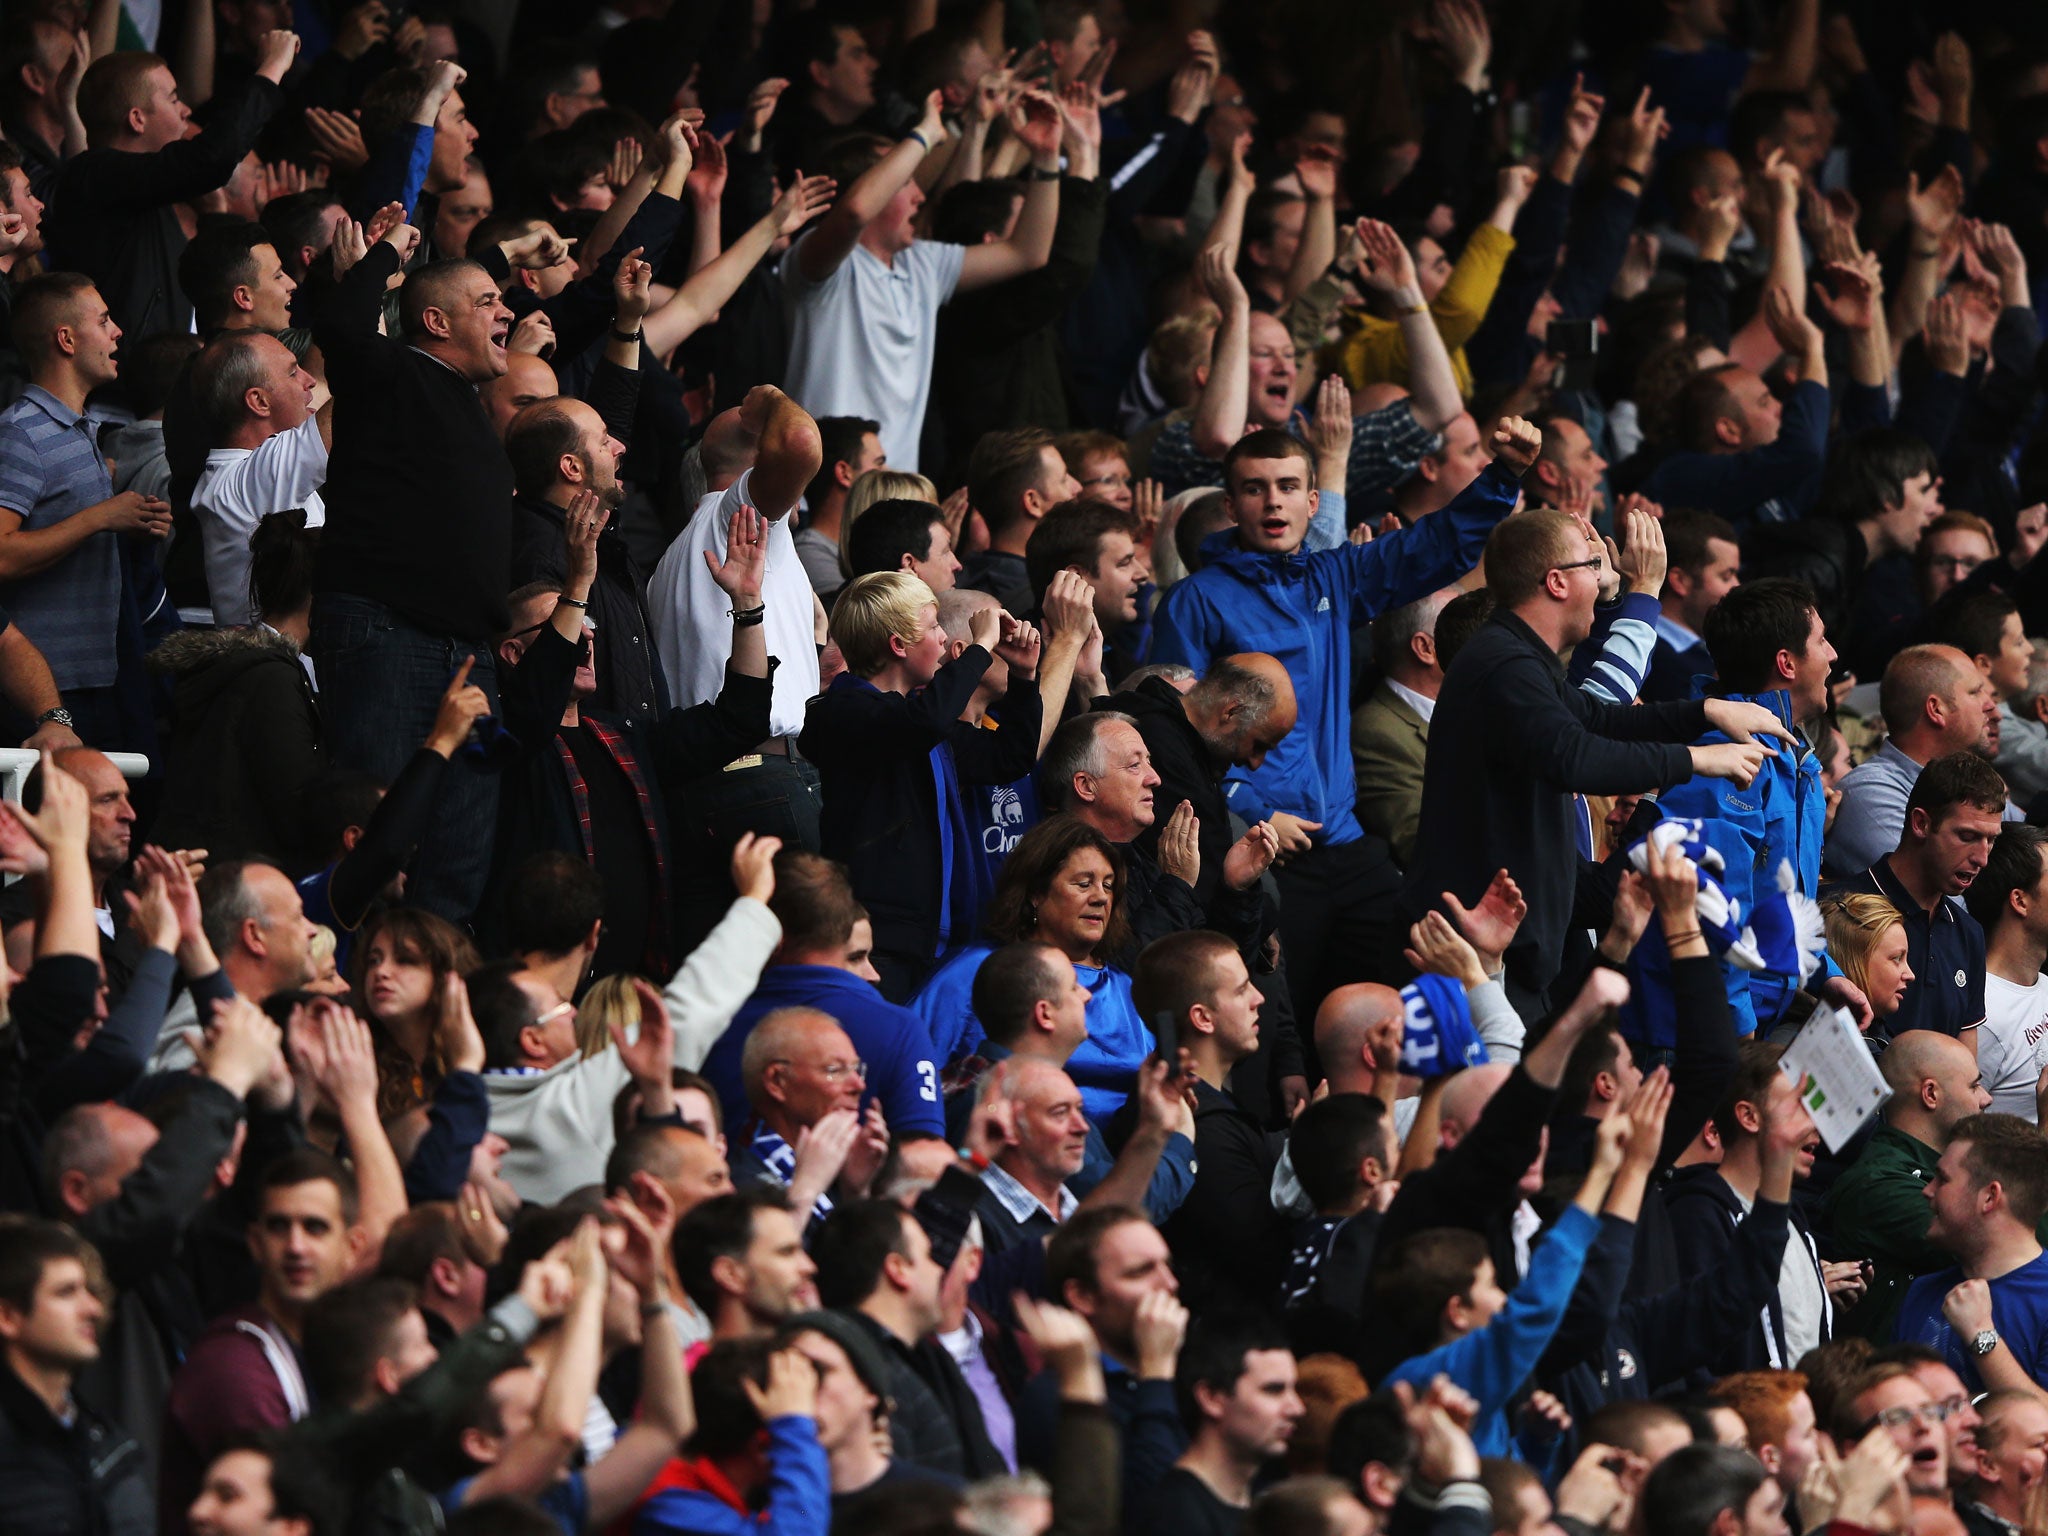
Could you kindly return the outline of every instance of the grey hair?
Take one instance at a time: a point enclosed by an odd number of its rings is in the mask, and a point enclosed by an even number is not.
[[[1189,696],[1217,709],[1233,703],[1241,707],[1250,721],[1263,720],[1277,702],[1276,690],[1268,680],[1256,672],[1226,660],[1214,661]]]
[[[271,338],[267,332],[237,331],[224,334],[208,346],[194,364],[193,386],[213,438],[223,437],[239,426],[247,413],[246,398],[248,390],[268,385],[269,377],[260,343]]]
[[[109,1171],[114,1147],[107,1131],[101,1103],[75,1105],[53,1124],[43,1140],[40,1158],[44,1194],[50,1210],[61,1213],[60,1186],[63,1174],[76,1170],[94,1178]]]
[[[203,932],[216,954],[224,960],[233,951],[243,924],[250,921],[266,923],[268,915],[260,897],[246,879],[246,872],[261,861],[230,860],[209,868],[198,883]]]
[[[1382,675],[1390,674],[1404,657],[1410,657],[1412,641],[1418,635],[1433,635],[1437,618],[1456,592],[1451,589],[1444,589],[1382,614],[1371,626],[1371,647],[1374,666]]]
[[[1183,691],[1198,681],[1199,675],[1192,668],[1176,663],[1158,663],[1139,667],[1126,675],[1121,686],[1124,691],[1133,690],[1143,682],[1155,678],[1167,682]]]
[[[1066,810],[1074,803],[1073,776],[1081,772],[1098,779],[1107,775],[1109,767],[1106,752],[1101,742],[1103,724],[1120,723],[1136,729],[1136,722],[1130,715],[1104,709],[1081,715],[1062,724],[1055,732],[1041,758],[1039,781],[1053,810]]]
[[[2036,704],[2043,695],[2048,695],[2048,640],[2030,637],[2032,652],[2026,684],[2009,702],[2013,712],[2025,720],[2034,717]]]
[[[1027,1500],[1051,1500],[1051,1484],[1038,1472],[1028,1469],[1017,1474],[987,1478],[973,1485],[966,1492],[960,1518],[965,1527],[981,1536],[1037,1536],[1037,1526],[1027,1521],[1017,1506]]]

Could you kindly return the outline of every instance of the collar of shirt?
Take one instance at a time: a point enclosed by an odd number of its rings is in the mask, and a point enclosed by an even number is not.
[[[1674,649],[1683,652],[1701,645],[1701,637],[1686,626],[1661,611],[1652,622],[1658,636],[1668,642]]]
[[[940,1334],[939,1340],[953,1360],[963,1368],[982,1355],[983,1330],[978,1318],[970,1308],[965,1314],[963,1324],[959,1329]]]
[[[1019,1223],[1027,1221],[1037,1212],[1044,1210],[1056,1221],[1063,1222],[1069,1218],[1078,1205],[1078,1200],[1063,1183],[1059,1192],[1059,1210],[1050,1212],[1036,1196],[999,1165],[993,1163],[979,1174],[983,1182],[1006,1212]]]
[[[1883,895],[1909,920],[1916,916],[1929,927],[1940,917],[1952,923],[1956,921],[1955,909],[1950,899],[1938,897],[1932,910],[1923,908],[1897,877],[1890,866],[1891,855],[1887,855],[1872,866],[1871,875]]]
[[[458,377],[462,377],[458,370],[444,360],[416,345],[412,345],[408,348],[421,356],[433,361]]]
[[[85,420],[83,414],[74,410],[66,403],[39,385],[29,384],[23,391],[20,398],[31,401],[60,424],[74,426]]]
[[[1417,714],[1425,724],[1431,722],[1437,700],[1425,696],[1389,677],[1386,681],[1390,689]]]

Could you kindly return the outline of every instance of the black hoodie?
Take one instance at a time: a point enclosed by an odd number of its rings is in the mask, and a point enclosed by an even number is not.
[[[1666,1204],[1682,1270],[1692,1276],[1726,1267],[1736,1231],[1747,1217],[1739,1198],[1713,1165],[1698,1165],[1676,1171],[1666,1188]],[[1788,1354],[1781,1296],[1774,1289],[1768,1306],[1761,1310],[1741,1339],[1732,1339],[1710,1373],[1716,1376],[1752,1369],[1793,1369],[1798,1362]],[[1791,1212],[1792,1239],[1807,1252],[1825,1296],[1825,1286],[1815,1241],[1795,1199]],[[1821,1314],[1821,1341],[1833,1338],[1832,1302],[1824,1302]]]
[[[256,856],[277,861],[296,878],[319,861],[304,845],[302,803],[305,790],[323,768],[317,700],[296,645],[273,629],[253,628],[209,631],[185,630],[168,637],[149,657],[151,669],[172,678],[174,725],[165,792],[152,837],[166,847],[208,848],[213,863]]]

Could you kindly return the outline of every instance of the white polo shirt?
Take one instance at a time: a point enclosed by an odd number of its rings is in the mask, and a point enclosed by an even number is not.
[[[324,507],[318,492],[327,472],[329,454],[316,419],[310,418],[299,426],[273,435],[256,449],[214,448],[192,494],[191,505],[200,529],[206,578],[215,622],[223,627],[245,625],[256,619],[250,595],[250,542],[263,516],[303,507],[309,529],[324,525]]]
[[[751,469],[724,491],[706,494],[686,528],[663,555],[647,588],[648,607],[673,707],[686,707],[714,700],[722,687],[732,641],[731,600],[714,582],[704,559],[705,551],[724,561],[730,518],[741,505],[750,505]],[[777,659],[771,703],[771,735],[796,736],[803,728],[807,703],[820,690],[813,591],[794,544],[789,515],[768,523],[762,596],[765,607],[765,640],[770,656]]]
[[[791,302],[793,322],[785,389],[812,417],[851,416],[876,420],[890,468],[914,472],[931,383],[938,309],[955,293],[967,247],[920,239],[888,263],[858,244],[822,282],[808,282],[798,257],[807,233],[785,254],[780,271]]]

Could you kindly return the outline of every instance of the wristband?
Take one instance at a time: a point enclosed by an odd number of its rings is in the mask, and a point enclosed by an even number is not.
[[[624,333],[614,329],[610,331],[611,339],[620,343],[637,344],[642,340],[644,328],[637,328],[633,333]]]
[[[955,1149],[960,1159],[968,1163],[978,1173],[985,1171],[991,1166],[990,1160],[985,1154],[963,1146]]]
[[[748,609],[728,609],[728,616],[733,620],[735,628],[761,626],[765,621],[765,602]]]
[[[932,147],[931,142],[922,134],[921,130],[912,129],[906,137],[917,142],[922,150],[929,154]]]
[[[1058,169],[1042,169],[1034,166],[1029,169],[1027,180],[1034,183],[1053,182],[1059,181],[1061,173]]]
[[[564,593],[559,596],[559,603],[579,609],[587,610],[590,606],[588,600],[573,598]]]
[[[1395,312],[1397,318],[1405,318],[1422,315],[1428,313],[1428,305],[1423,302],[1412,306],[1399,309]]]

